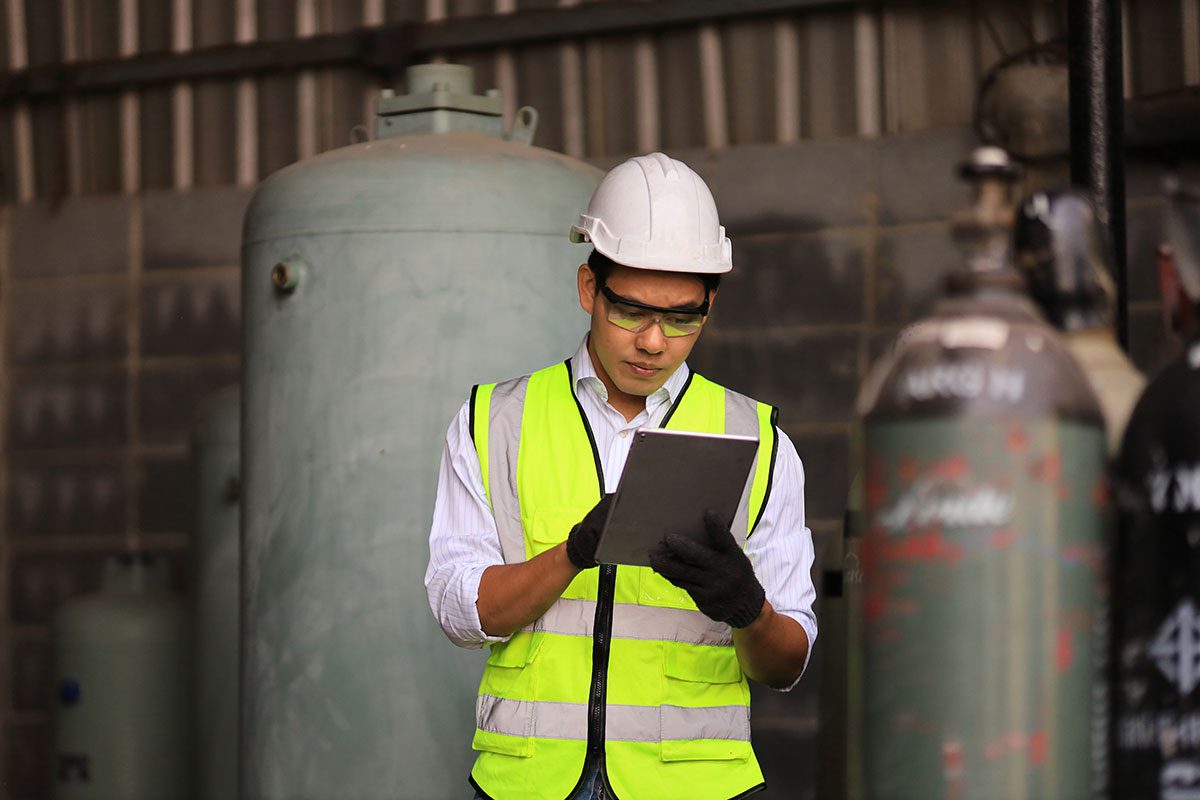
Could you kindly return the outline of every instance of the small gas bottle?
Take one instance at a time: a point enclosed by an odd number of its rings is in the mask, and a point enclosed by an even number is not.
[[[181,599],[169,590],[169,564],[139,553],[107,559],[100,590],[71,601],[56,614],[53,627],[54,659],[54,687],[53,722],[54,754],[52,796],[57,800],[184,800],[192,796],[189,637],[186,609]]]
[[[1113,796],[1162,799],[1200,797],[1200,323],[1200,200],[1200,196],[1176,186],[1171,189],[1169,261],[1163,263],[1165,303],[1188,342],[1182,353],[1152,380],[1133,411],[1116,466],[1116,494],[1120,520],[1114,563],[1113,607],[1114,719]]]
[[[945,293],[930,316],[908,327],[863,388],[864,476],[863,587],[865,790],[869,798],[1084,798],[1091,792],[1091,716],[1098,587],[1103,561],[1105,439],[1100,408],[1083,372],[1029,300],[1011,259],[1013,208],[1008,196],[1017,170],[998,148],[980,148],[961,171],[974,188],[974,203],[954,224],[964,263],[948,275]]]

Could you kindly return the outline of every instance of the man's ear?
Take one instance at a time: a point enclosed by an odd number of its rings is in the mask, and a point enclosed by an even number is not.
[[[588,265],[585,263],[580,265],[577,276],[578,291],[581,308],[590,316],[593,311],[597,289],[595,276]]]

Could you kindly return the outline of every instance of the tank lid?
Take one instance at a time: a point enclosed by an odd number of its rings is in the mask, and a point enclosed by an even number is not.
[[[169,567],[166,561],[142,552],[135,552],[110,557],[105,561],[102,586],[105,591],[128,591],[139,592],[147,590],[168,590],[170,583]]]
[[[501,118],[504,110],[502,98],[498,90],[489,90],[483,95],[476,95],[474,89],[474,70],[469,66],[454,64],[422,64],[408,67],[406,71],[408,94],[398,96],[388,89],[384,89],[377,104],[377,116],[390,116],[436,110],[452,110]]]

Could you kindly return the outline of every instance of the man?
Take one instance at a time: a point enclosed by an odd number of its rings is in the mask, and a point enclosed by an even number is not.
[[[720,276],[731,269],[731,247],[706,184],[684,164],[657,153],[629,160],[606,175],[570,236],[595,248],[576,274],[580,304],[591,319],[590,330],[574,357],[529,376],[475,389],[448,431],[433,520],[426,585],[431,606],[448,638],[462,647],[491,646],[477,702],[473,786],[480,798],[632,798],[714,800],[746,796],[764,787],[749,740],[749,678],[786,690],[798,682],[816,634],[811,577],[813,546],[804,522],[802,465],[790,440],[775,427],[775,410],[703,379],[684,364],[715,302]],[[707,515],[708,546],[671,536],[653,552],[653,569],[597,564],[594,555],[609,496],[618,484],[634,431],[647,426],[758,436],[758,461],[732,526]]]

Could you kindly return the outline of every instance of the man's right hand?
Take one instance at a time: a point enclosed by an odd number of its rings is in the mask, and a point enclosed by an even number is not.
[[[526,561],[510,564],[498,564],[487,567],[481,577],[476,605],[482,630],[489,636],[507,636],[539,619],[561,595],[581,570],[597,566],[595,555],[599,536],[607,515],[612,495],[607,495],[572,529],[564,541]]]
[[[613,495],[607,493],[601,499],[570,532],[567,539],[567,555],[571,562],[581,570],[596,567],[600,563],[594,559],[600,534],[606,519]]]

